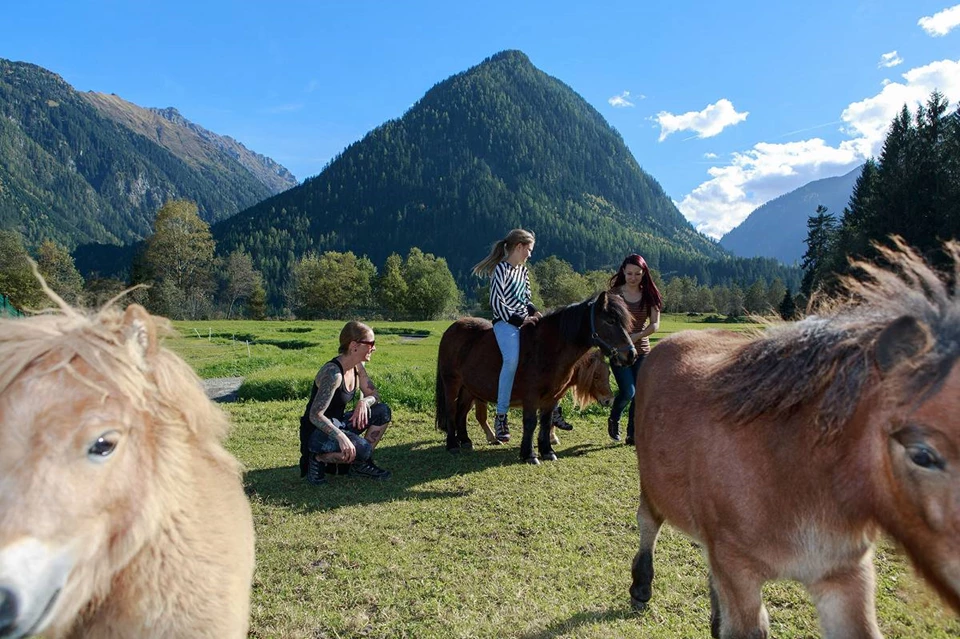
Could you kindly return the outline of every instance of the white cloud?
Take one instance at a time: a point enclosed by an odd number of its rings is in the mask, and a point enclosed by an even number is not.
[[[778,196],[814,180],[846,173],[867,158],[879,155],[891,121],[906,103],[911,108],[926,101],[933,90],[937,89],[953,104],[960,100],[960,60],[942,60],[909,70],[902,75],[903,82],[888,82],[877,95],[848,105],[841,113],[842,131],[849,137],[833,147],[818,138],[782,144],[758,143],[750,150],[734,154],[730,165],[708,169],[709,178],[676,204],[697,229],[713,237],[719,237],[737,225],[757,207]]]
[[[622,94],[609,98],[608,103],[612,106],[618,108],[634,107],[636,105],[632,102],[630,97],[631,95],[630,91],[624,91]],[[637,98],[632,98],[641,100],[645,98],[645,95],[641,95]]]
[[[933,15],[920,18],[918,24],[925,32],[934,37],[944,36],[959,25],[960,27],[960,4],[955,6],[945,9]]]
[[[708,153],[704,153],[703,157],[706,159],[714,159],[718,158],[718,154],[711,152],[706,152]]]
[[[900,64],[904,61],[898,54],[896,50],[882,54],[879,62],[878,63],[878,68],[890,68]]]
[[[717,135],[725,128],[736,124],[746,119],[749,112],[738,113],[731,102],[726,99],[722,99],[698,112],[693,111],[678,115],[660,111],[654,119],[661,126],[661,132],[659,138],[661,142],[673,133],[686,130],[695,131],[698,138],[709,138]]]

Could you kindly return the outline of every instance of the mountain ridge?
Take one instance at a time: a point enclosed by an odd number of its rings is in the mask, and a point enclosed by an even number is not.
[[[628,252],[641,252],[655,269],[696,275],[702,281],[737,277],[767,266],[735,260],[723,249],[691,226],[652,176],[644,172],[615,129],[573,89],[535,67],[521,51],[503,51],[434,85],[399,118],[388,120],[339,153],[321,173],[212,227],[220,251],[248,250],[265,277],[274,304],[279,300],[293,262],[311,251],[352,251],[381,265],[390,252],[404,253],[412,246],[445,258],[461,286],[470,286],[469,268],[489,251],[490,244],[515,227],[529,228],[537,234],[537,251],[566,260],[579,270],[614,267]]]
[[[806,249],[804,242],[807,236],[807,219],[815,214],[818,205],[823,205],[839,220],[853,190],[854,185],[862,169],[862,165],[842,175],[815,180],[782,195],[758,207],[739,225],[727,233],[719,240],[719,244],[734,254],[744,257],[767,257],[776,259],[785,264],[799,263]]]
[[[51,238],[70,248],[89,243],[124,244],[137,241],[149,234],[155,213],[166,200],[183,197],[196,201],[203,218],[212,224],[272,195],[273,191],[226,151],[209,152],[222,157],[220,162],[180,156],[94,106],[94,100],[77,91],[57,74],[34,64],[0,59],[0,228],[18,230],[29,246]]]

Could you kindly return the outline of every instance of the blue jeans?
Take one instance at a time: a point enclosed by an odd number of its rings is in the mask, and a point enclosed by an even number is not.
[[[612,371],[618,386],[618,391],[613,403],[610,417],[612,421],[618,422],[625,407],[629,404],[628,422],[626,436],[632,438],[634,434],[634,419],[636,378],[645,357],[644,353],[638,353],[638,359],[630,366],[623,367],[617,366],[612,366]]]
[[[508,412],[515,374],[518,366],[519,352],[520,329],[505,321],[499,321],[493,324],[493,329],[503,360],[499,378],[496,414],[504,414]]]

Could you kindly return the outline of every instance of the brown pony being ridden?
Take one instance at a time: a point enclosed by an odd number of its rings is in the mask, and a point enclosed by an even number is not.
[[[243,490],[238,464],[220,445],[229,427],[225,414],[207,399],[195,374],[182,360],[157,344],[157,329],[168,325],[134,304],[122,312],[110,306],[91,316],[73,309],[47,291],[61,306],[61,312],[0,321],[0,637],[13,638],[41,634],[48,639],[98,637],[139,639],[149,637],[246,638],[254,557],[254,534],[250,507]]]
[[[951,288],[913,251],[896,240],[896,249],[880,249],[890,269],[860,264],[869,279],[845,282],[852,299],[827,313],[751,336],[720,331],[687,331],[665,338],[648,356],[637,379],[636,444],[641,490],[639,512],[640,546],[632,567],[631,600],[638,606],[650,600],[655,542],[665,520],[700,542],[710,566],[711,630],[714,638],[761,638],[769,636],[768,614],[761,600],[761,585],[772,579],[791,579],[803,583],[816,605],[824,638],[879,638],[874,599],[873,543],[882,530],[901,544],[919,571],[954,610],[960,610],[960,338],[960,243],[945,246],[955,263]]]
[[[541,426],[538,439],[538,451],[545,460],[556,460],[549,438],[552,411],[570,384],[575,363],[592,346],[597,346],[618,364],[628,365],[636,359],[636,350],[628,335],[632,319],[622,299],[603,292],[592,298],[546,315],[535,324],[521,328],[519,363],[512,391],[511,404],[520,403],[523,407],[523,436],[520,449],[521,458],[528,463],[538,464],[539,460],[532,443],[539,409]],[[495,402],[502,359],[490,322],[484,319],[464,318],[451,325],[442,336],[439,348],[435,398],[437,428],[447,434],[447,449],[451,452],[473,448],[466,429],[467,414],[474,401]]]
[[[575,401],[581,410],[595,401],[604,406],[611,406],[614,396],[610,384],[610,369],[603,355],[599,350],[591,349],[575,363],[569,385],[561,391],[561,398],[567,390],[572,389]],[[488,414],[487,403],[479,400],[475,407],[475,415],[478,423],[483,431],[489,444],[498,445],[502,444],[495,436],[487,421]],[[550,431],[550,443],[556,446],[559,442],[555,432],[556,424],[552,421]]]

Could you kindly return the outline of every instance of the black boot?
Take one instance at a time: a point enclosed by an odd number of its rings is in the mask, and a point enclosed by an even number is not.
[[[611,439],[616,442],[621,441],[619,426],[619,420],[614,418],[612,416],[608,418],[608,434]]]
[[[311,453],[308,460],[307,467],[307,471],[305,477],[306,481],[312,485],[317,486],[326,484],[327,480],[325,476],[325,464],[316,459],[315,455]]]
[[[364,461],[355,461],[350,466],[350,474],[364,477],[376,480],[385,480],[390,478],[391,472],[375,465],[372,459]]]

